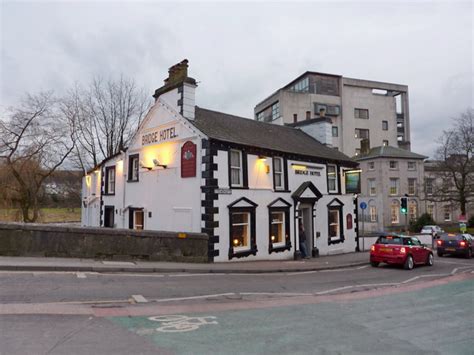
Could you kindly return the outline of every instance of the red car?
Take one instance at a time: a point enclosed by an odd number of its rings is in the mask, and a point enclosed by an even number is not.
[[[370,262],[373,267],[377,267],[381,263],[394,264],[403,265],[405,269],[412,270],[416,264],[424,264],[429,266],[433,266],[434,260],[433,251],[428,247],[424,245],[415,237],[392,235],[385,235],[379,237],[374,245],[371,246],[370,258]]]

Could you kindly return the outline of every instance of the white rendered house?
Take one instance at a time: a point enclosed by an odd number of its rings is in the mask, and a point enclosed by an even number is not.
[[[346,189],[346,175],[353,174],[358,165],[347,156],[320,143],[299,129],[256,121],[201,108],[194,103],[195,80],[187,76],[187,60],[170,68],[166,84],[155,92],[156,101],[139,128],[127,150],[105,160],[94,170],[84,177],[82,223],[89,226],[206,233],[210,236],[209,249],[209,261],[290,259],[298,255],[299,245],[298,223],[302,222],[307,237],[306,246],[313,255],[352,252],[357,248],[357,222],[353,190]]]

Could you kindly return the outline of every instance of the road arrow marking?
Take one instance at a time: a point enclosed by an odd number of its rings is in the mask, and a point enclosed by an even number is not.
[[[147,303],[148,301],[144,296],[140,295],[132,295],[132,299],[137,303]]]

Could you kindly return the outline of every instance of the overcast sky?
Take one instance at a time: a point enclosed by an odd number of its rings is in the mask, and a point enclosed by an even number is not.
[[[307,70],[338,74],[350,77],[405,84],[409,86],[412,151],[431,156],[436,145],[433,141],[451,124],[449,119],[473,105],[473,2],[382,1],[372,2],[351,1],[311,2],[126,2],[96,1],[26,2],[1,0],[1,107],[13,106],[25,92],[53,89],[59,94],[77,81],[86,82],[94,75],[117,76],[121,73],[131,77],[151,94],[161,85],[170,66],[185,58],[189,60],[191,76],[199,82],[196,105],[251,118],[256,103]]]

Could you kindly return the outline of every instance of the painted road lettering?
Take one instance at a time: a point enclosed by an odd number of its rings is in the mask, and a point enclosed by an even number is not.
[[[158,322],[162,323],[160,327],[156,328],[156,331],[161,332],[175,333],[176,332],[185,332],[197,330],[200,326],[207,325],[215,325],[219,322],[215,321],[216,317],[212,316],[193,317],[189,317],[184,315],[165,315],[163,316],[156,316],[147,318],[151,321]]]

